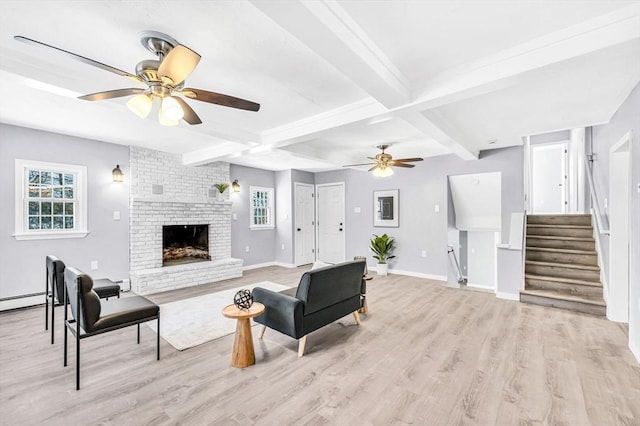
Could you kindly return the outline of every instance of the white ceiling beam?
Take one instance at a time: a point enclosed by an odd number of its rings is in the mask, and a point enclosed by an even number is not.
[[[526,73],[541,69],[546,66],[640,38],[640,4],[635,4],[541,37],[486,57],[472,63],[464,64],[441,75],[423,84],[415,97],[415,101],[402,108],[417,111],[430,109],[486,93],[492,92],[516,83]]]
[[[302,142],[326,130],[368,120],[407,104],[410,100],[410,86],[408,81],[396,67],[367,35],[364,31],[335,0],[303,0],[299,2],[265,2],[258,0],[252,0],[252,3],[290,33],[316,52],[357,85],[389,110],[386,111],[373,105],[358,108],[357,112],[349,105],[344,108],[350,114],[344,115],[337,109],[326,114],[299,121],[263,133],[263,143],[275,143],[279,146]],[[477,154],[470,151],[463,145],[424,118],[415,117],[410,124],[417,123],[416,128],[423,132],[430,129],[425,135],[458,154],[463,158],[477,158]]]
[[[262,133],[262,143],[267,145],[284,146],[305,141],[326,131],[367,120],[388,112],[388,109],[372,98],[367,98],[362,100],[310,117],[270,129]]]
[[[410,100],[409,83],[397,68],[337,2],[333,0],[295,1],[272,1],[250,0],[252,4],[333,66],[355,84],[388,108],[392,108],[406,103]]]
[[[465,146],[458,142],[458,141],[463,139],[453,137],[454,129],[447,128],[445,132],[442,126],[438,126],[431,120],[419,113],[410,111],[400,116],[401,118],[419,130],[435,139],[438,143],[460,157],[465,160],[473,160],[478,159],[479,152],[470,150]]]

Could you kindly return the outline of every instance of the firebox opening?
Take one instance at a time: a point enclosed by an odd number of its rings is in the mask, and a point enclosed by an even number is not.
[[[187,263],[206,261],[210,261],[209,250],[209,225],[171,225],[169,226],[163,226],[163,266],[168,266]]]

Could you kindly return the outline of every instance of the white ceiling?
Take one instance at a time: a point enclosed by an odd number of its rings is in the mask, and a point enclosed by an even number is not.
[[[454,153],[465,159],[477,158],[478,151],[521,144],[521,136],[607,122],[640,79],[640,0],[474,1],[460,0],[438,1],[235,0],[223,1],[3,1],[0,22],[0,122],[128,145],[136,145],[182,154],[185,165],[221,161],[268,169],[328,170],[363,161],[377,152],[376,145],[389,143],[394,157],[425,157]],[[138,61],[155,58],[139,44],[138,32],[145,30],[165,32],[203,56],[197,68],[187,79],[187,86],[228,94],[262,104],[258,113],[187,100],[204,122],[196,126],[162,127],[155,118],[139,119],[126,109],[127,98],[91,102],[76,99],[78,95],[128,87],[141,87],[124,78],[48,50],[14,41],[14,34],[29,37],[132,73]]]

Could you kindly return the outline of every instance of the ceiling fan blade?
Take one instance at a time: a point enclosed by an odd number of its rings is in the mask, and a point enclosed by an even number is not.
[[[423,158],[405,158],[403,159],[395,159],[392,161],[403,162],[410,162],[423,161]]]
[[[341,167],[349,167],[362,166],[374,164],[378,165],[376,164],[378,163],[363,163],[359,164],[354,164],[344,165]]]
[[[162,61],[158,69],[158,75],[163,79],[167,78],[170,80],[170,84],[176,85],[184,81],[190,73],[191,74],[199,62],[201,57],[199,54],[183,45],[178,45],[170,51]]]
[[[201,124],[202,122],[198,115],[196,113],[182,98],[175,96],[172,97],[179,103],[182,108],[184,112],[183,120],[185,120],[188,124],[193,125]]]
[[[398,163],[394,161],[392,161],[387,164],[390,166],[397,167],[412,168],[416,166],[411,164]]]
[[[35,45],[52,49],[71,58],[89,65],[123,76],[131,79],[137,82],[143,83],[143,80],[137,76],[102,63],[82,56],[48,44],[22,36],[16,35],[13,39],[28,44]]]
[[[115,98],[133,95],[144,93],[147,89],[135,88],[129,88],[125,89],[119,89],[107,91],[99,92],[78,97],[78,99],[86,100],[91,101],[97,101]]]
[[[378,166],[380,165],[376,165],[374,166],[369,169],[368,168],[368,172],[370,172],[380,167]]]
[[[177,92],[189,98],[201,101],[244,110],[257,111],[260,109],[260,104],[255,103],[250,101],[226,95],[193,88],[185,88],[182,90]]]

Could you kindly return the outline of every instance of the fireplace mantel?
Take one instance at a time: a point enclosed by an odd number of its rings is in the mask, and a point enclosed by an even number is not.
[[[131,203],[158,203],[181,204],[202,204],[223,205],[227,205],[231,206],[233,202],[229,200],[224,200],[214,199],[207,197],[196,198],[192,197],[184,198],[179,198],[163,196],[159,196],[155,197],[151,196],[139,197],[133,196],[135,197],[131,197]]]

